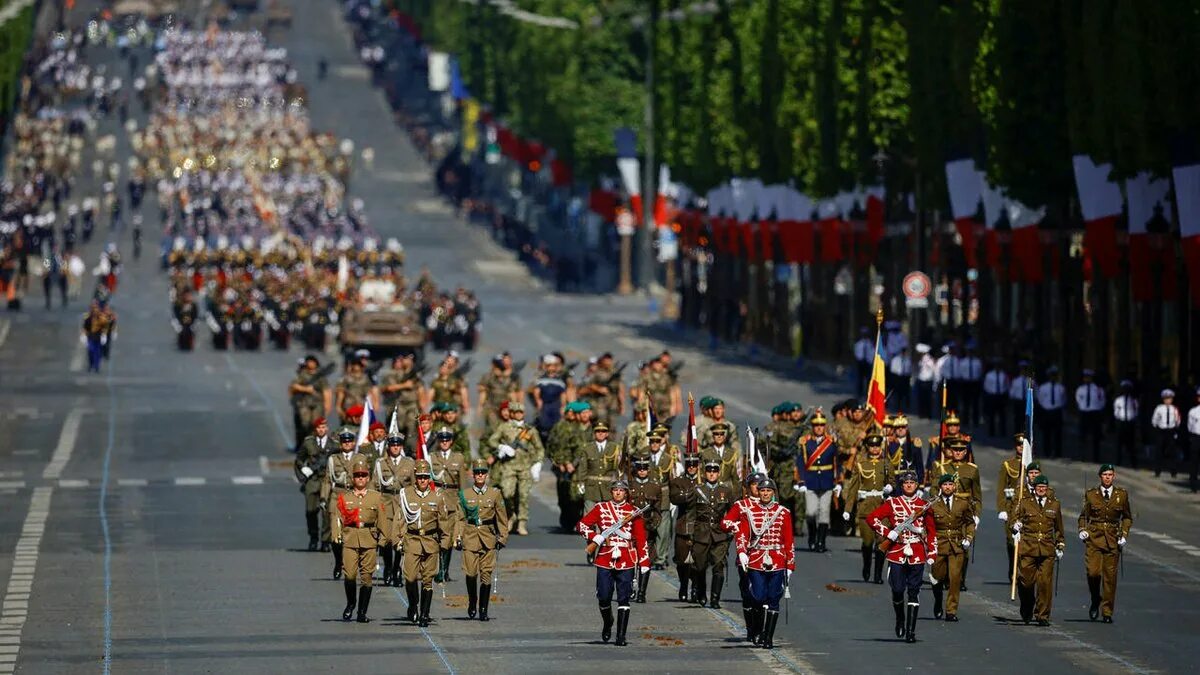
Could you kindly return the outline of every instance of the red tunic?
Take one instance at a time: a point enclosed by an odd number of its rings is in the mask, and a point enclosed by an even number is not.
[[[907,497],[900,495],[886,499],[866,517],[867,524],[880,536],[886,538],[891,530],[905,520],[915,511],[926,509],[924,513],[911,523],[910,528],[923,528],[924,532],[914,532],[908,529],[902,532],[887,552],[886,557],[888,561],[901,564],[924,564],[931,561],[936,557],[937,543],[935,524],[932,513],[927,509],[928,503],[919,497]]]
[[[610,534],[598,547],[593,564],[597,567],[620,570],[650,566],[648,547],[643,518],[639,515]],[[610,501],[604,501],[599,503],[583,516],[577,525],[577,531],[590,541],[637,509],[627,501],[620,504]]]
[[[746,553],[749,559],[748,569],[767,572],[785,570],[794,570],[795,564],[794,543],[791,511],[777,503],[764,504],[756,499],[745,499],[737,501],[724,516],[721,523],[727,527],[731,523],[735,524],[735,543],[738,554]]]

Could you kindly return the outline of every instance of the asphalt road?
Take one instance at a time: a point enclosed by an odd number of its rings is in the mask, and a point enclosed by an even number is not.
[[[1131,489],[1136,515],[1113,626],[1088,622],[1081,543],[1069,536],[1051,628],[1021,626],[1009,598],[1001,529],[992,508],[985,514],[957,625],[935,622],[924,605],[916,647],[893,638],[888,591],[858,580],[857,541],[833,538],[830,554],[800,553],[787,618],[771,654],[743,646],[735,590],[726,588],[726,612],[679,605],[669,577],[655,573],[648,604],[633,606],[630,648],[599,645],[592,571],[584,564],[581,540],[553,533],[552,484],[543,479],[529,537],[514,537],[502,556],[498,596],[488,625],[465,620],[461,585],[453,583],[434,597],[434,625],[423,631],[405,624],[402,594],[380,587],[372,604],[373,624],[341,623],[342,588],[329,577],[330,555],[304,552],[303,500],[291,476],[285,386],[299,352],[215,353],[202,343],[189,355],[173,351],[164,278],[151,255],[136,261],[129,260],[114,303],[121,319],[112,359],[100,375],[84,374],[77,325],[84,306],[44,311],[36,300],[22,313],[0,315],[0,579],[8,579],[0,622],[0,672],[325,672],[350,668],[357,672],[609,672],[649,668],[666,672],[701,672],[760,667],[778,671],[851,672],[870,670],[1181,672],[1195,669],[1191,643],[1200,624],[1200,503],[1173,483],[1128,470],[1118,479]],[[354,177],[354,187],[381,233],[402,237],[412,266],[428,265],[442,285],[476,288],[486,313],[479,363],[495,350],[512,349],[519,361],[556,348],[572,359],[611,349],[622,360],[642,358],[667,345],[686,362],[684,389],[723,396],[735,422],[764,424],[763,411],[783,398],[827,405],[845,395],[844,383],[817,375],[797,381],[736,360],[733,352],[710,353],[656,326],[645,299],[562,296],[544,290],[481,233],[459,222],[433,194],[428,171],[406,142],[355,56],[334,4],[297,0],[294,26],[281,39],[310,87],[315,125],[376,149],[375,167]],[[1049,461],[1047,470],[1072,517],[1085,484],[1094,480],[1094,465]],[[978,454],[989,507],[1002,451],[982,448]],[[320,54],[331,61],[330,78],[317,84],[314,71]]]

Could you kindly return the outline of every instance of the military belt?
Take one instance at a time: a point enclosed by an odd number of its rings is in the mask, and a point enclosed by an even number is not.
[[[351,525],[343,524],[343,529],[367,529],[375,526],[374,522],[370,523],[364,523],[357,525]]]
[[[401,489],[381,488],[380,491],[383,494],[393,495],[398,494],[403,490]]]
[[[495,524],[495,519],[489,519],[477,523],[473,523],[468,521],[467,525],[472,525],[478,527],[489,526]]]
[[[938,530],[937,533],[939,535],[961,535],[961,529],[946,529],[944,530]]]
[[[414,534],[420,536],[432,536],[432,531],[429,533],[426,532],[424,528],[410,528],[406,529],[408,534]]]
[[[860,489],[858,492],[858,499],[863,499],[873,497],[882,497],[884,494],[882,490],[873,490],[869,491]]]
[[[826,464],[824,465],[816,465],[808,467],[804,470],[811,471],[816,471],[831,470],[834,468],[833,464]]]
[[[1119,523],[1113,522],[1104,522],[1088,521],[1088,527],[1107,528],[1115,528],[1119,527]]]

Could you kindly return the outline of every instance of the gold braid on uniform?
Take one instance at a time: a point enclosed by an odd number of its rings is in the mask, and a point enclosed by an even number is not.
[[[872,469],[869,474],[864,468],[862,463],[858,463],[857,468],[859,472],[862,477],[869,480],[875,478],[873,477],[876,475],[877,469]]]
[[[1007,474],[1010,478],[1017,478],[1019,475],[1019,470],[1011,469],[1009,467],[1009,463],[1010,462],[1006,461],[1002,463],[1005,470]]]

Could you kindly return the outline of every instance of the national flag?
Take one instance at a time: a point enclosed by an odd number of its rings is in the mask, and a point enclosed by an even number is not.
[[[983,173],[978,170],[973,159],[967,158],[949,162],[945,165],[947,186],[950,199],[951,214],[961,238],[966,263],[969,268],[977,268],[977,245],[975,235],[976,222],[975,217],[978,210],[985,182]]]
[[[788,186],[779,198],[777,209],[778,228],[786,262],[804,264],[814,262],[814,229],[812,219],[813,203],[810,198]]]
[[[1088,255],[1104,277],[1111,278],[1119,275],[1119,255],[1117,250],[1115,225],[1122,212],[1123,201],[1119,185],[1108,178],[1113,168],[1111,164],[1095,164],[1089,156],[1080,154],[1073,157],[1074,172],[1085,229],[1084,242]]]
[[[885,384],[886,370],[882,339],[882,322],[880,321],[877,330],[877,337],[871,378],[868,390],[867,402],[874,412],[876,422],[882,424],[886,415],[885,409],[886,405]]]
[[[426,444],[425,433],[421,428],[419,418],[417,419],[416,432],[417,437],[415,449],[415,460],[419,461],[426,458]]]
[[[842,222],[840,209],[836,200],[832,198],[821,201],[817,206],[818,222],[818,230],[820,234],[820,261],[825,262],[840,262],[844,257],[841,236]]]
[[[1188,270],[1193,306],[1200,307],[1200,163],[1183,166],[1178,166],[1173,169],[1174,185],[1183,251]],[[1171,256],[1164,257],[1164,268],[1173,267],[1174,261],[1170,260]]]
[[[1128,206],[1129,248],[1129,267],[1132,295],[1137,302],[1153,301],[1157,296],[1154,280],[1157,253],[1152,248],[1148,225],[1153,220],[1164,217],[1169,207],[1167,200],[1170,185],[1167,179],[1156,179],[1148,172],[1142,172],[1125,181]]]
[[[688,403],[689,408],[688,423],[685,446],[685,454],[690,455],[698,454],[698,442],[695,418],[695,413],[694,400],[693,396],[689,392]]]
[[[1032,447],[1033,429],[1034,405],[1033,383],[1032,378],[1029,378],[1025,396],[1025,437],[1022,448],[1022,468],[1027,467],[1033,460],[1033,451]]]
[[[868,240],[872,246],[877,246],[884,236],[885,205],[886,191],[883,186],[873,186],[865,188],[865,206]]]
[[[1039,225],[1045,214],[1045,207],[1033,209],[1015,200],[1009,199],[1006,204],[1005,208],[1012,231],[1012,245],[1011,254],[1013,269],[1013,278],[1029,283],[1040,283],[1044,280],[1043,263]]]
[[[758,446],[755,431],[747,424],[747,436],[748,440],[747,447],[747,453],[750,463],[751,471],[765,475],[767,474],[767,468],[765,460]]]
[[[364,401],[364,412],[361,418],[358,432],[357,445],[361,445],[367,442],[369,437],[369,431],[370,427],[376,420],[370,396]]]

